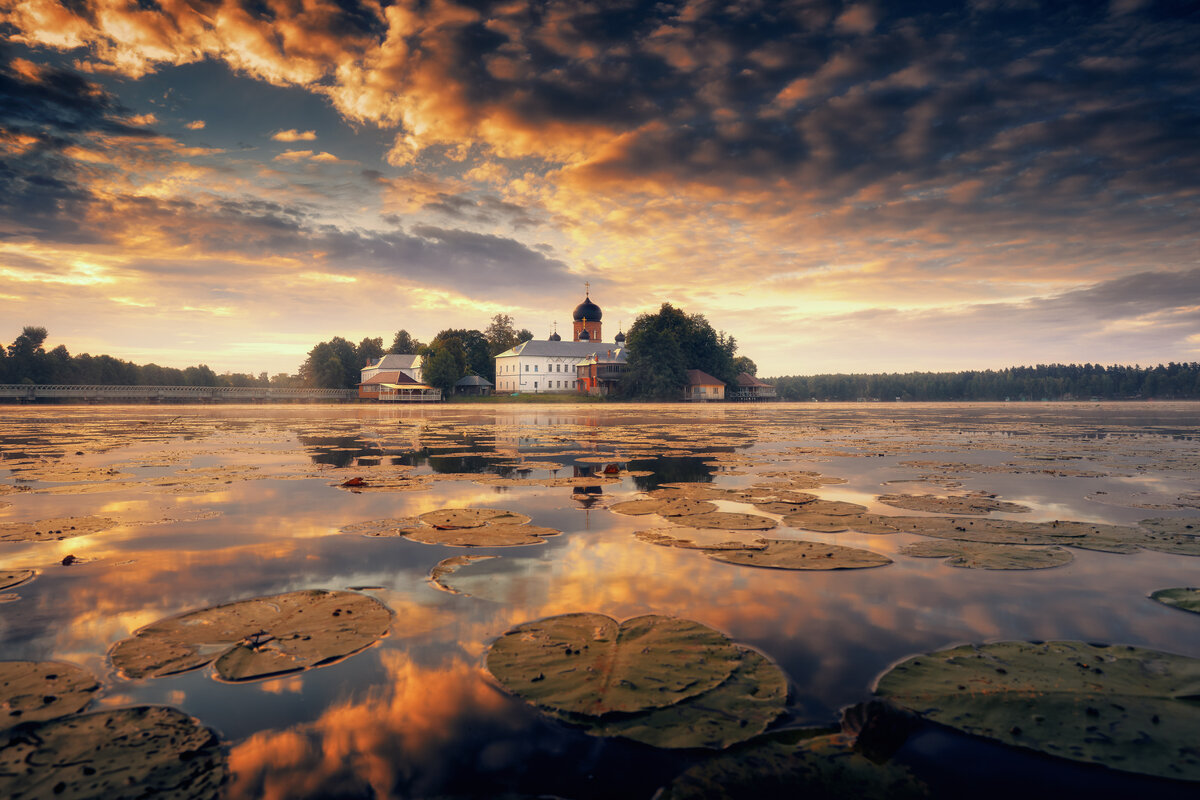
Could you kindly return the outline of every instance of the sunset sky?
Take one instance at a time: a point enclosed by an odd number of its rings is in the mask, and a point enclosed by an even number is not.
[[[0,341],[10,342],[27,323],[47,326],[50,345],[179,367],[205,362],[218,372],[294,372],[314,343],[333,337],[391,336],[400,327],[426,341],[443,327],[484,328],[497,312],[546,339],[555,320],[563,333],[587,283],[604,312],[605,338],[668,301],[734,335],[763,375],[987,368],[1049,362],[1151,363],[1200,360],[1200,12],[1196,2],[754,2],[469,2],[396,0],[0,0]]]

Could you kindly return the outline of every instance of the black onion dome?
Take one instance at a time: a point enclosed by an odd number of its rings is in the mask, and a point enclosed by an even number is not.
[[[579,341],[590,341],[590,335],[586,328],[580,332],[578,337]]]
[[[549,336],[549,341],[554,341],[556,342],[561,341],[561,336],[555,331]]]
[[[623,332],[618,332],[614,339],[614,343],[623,343],[627,340]]]
[[[602,321],[602,312],[599,306],[592,302],[589,297],[585,297],[585,300],[574,309],[573,314],[573,320],[578,321],[586,320],[589,321]]]

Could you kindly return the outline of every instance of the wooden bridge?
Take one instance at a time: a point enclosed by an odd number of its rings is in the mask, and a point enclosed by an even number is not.
[[[308,388],[170,386],[92,385],[46,385],[0,384],[0,401],[10,399],[19,402],[53,399],[83,402],[199,402],[203,403],[224,402],[259,403],[309,402],[342,402],[356,400],[356,390]]]

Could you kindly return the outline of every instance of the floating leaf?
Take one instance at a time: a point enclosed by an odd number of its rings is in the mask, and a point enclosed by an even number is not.
[[[596,716],[612,712],[633,712],[665,707],[715,688],[730,676],[741,660],[738,648],[721,633],[696,622],[658,615],[639,616],[619,624],[611,617],[578,612],[526,623],[509,630],[492,644],[487,654],[487,668],[506,689],[534,704],[559,711]]]
[[[328,664],[363,650],[386,634],[391,624],[391,612],[378,600],[358,593],[305,590],[272,596],[249,599],[192,612],[153,623],[114,645],[110,652],[112,664],[128,678],[160,677],[199,668],[215,661],[217,676],[224,681],[254,680]]]
[[[977,514],[981,515],[996,511],[1010,513],[1031,511],[1028,506],[997,500],[994,495],[983,493],[971,493],[971,494],[951,496],[893,494],[878,496],[878,501],[884,504],[908,510],[947,514]]]
[[[614,512],[627,515],[640,515],[657,514],[663,516],[679,516],[692,515],[717,511],[718,507],[710,502],[685,498],[676,498],[672,499],[650,499],[627,501],[614,504],[609,508]]]
[[[928,797],[928,789],[905,767],[893,763],[877,764],[854,750],[854,738],[841,734],[828,735],[825,730],[808,731],[802,730],[769,734],[688,769],[655,797],[659,800],[723,800],[791,798],[854,798],[864,800],[903,800]]]
[[[760,551],[726,551],[709,553],[709,557],[719,561],[740,565],[791,570],[825,570],[867,568],[882,566],[893,563],[890,558],[870,551],[818,542],[791,540],[768,539],[766,548]]]
[[[759,515],[731,512],[714,511],[701,514],[690,515],[685,517],[673,517],[668,520],[682,526],[700,528],[713,528],[731,530],[767,530],[777,527],[777,521]]]
[[[900,529],[892,522],[895,518],[871,514],[832,515],[810,512],[803,509],[797,512],[787,514],[783,520],[784,525],[817,532],[832,533],[850,530],[873,534],[888,534],[895,533]]]
[[[119,800],[150,797],[167,797],[179,800],[199,800],[217,797],[228,775],[227,758],[215,733],[184,713],[169,707],[144,706],[63,718],[0,734],[0,796],[15,799],[52,797],[81,800],[92,798]]]
[[[0,590],[15,587],[27,582],[36,576],[36,571],[28,569],[20,569],[16,570],[0,571]]]
[[[1188,588],[1181,587],[1157,590],[1150,595],[1151,599],[1166,605],[1190,612],[1200,613],[1200,588]]]
[[[688,549],[715,550],[763,550],[767,545],[766,540],[745,531],[724,531],[717,529],[683,528],[671,528],[640,531],[635,532],[634,536],[641,541],[657,545]]]
[[[443,509],[420,514],[420,520],[427,525],[443,529],[458,529],[479,527],[491,523],[499,523],[517,525],[531,522],[530,517],[516,512],[486,508],[458,508],[454,509]]]
[[[1200,519],[1173,517],[1142,520],[1137,524],[1143,533],[1138,542],[1143,548],[1180,555],[1200,556]]]
[[[1057,546],[1033,547],[965,542],[949,540],[915,542],[902,546],[899,552],[904,555],[922,558],[945,558],[945,563],[954,567],[1000,570],[1023,570],[1051,568],[1069,563],[1073,560],[1072,553]]]
[[[555,713],[560,719],[585,726],[589,735],[623,737],[661,748],[706,748],[721,749],[758,735],[783,712],[787,694],[787,679],[777,666],[761,654],[747,648],[739,648],[743,659],[726,680],[713,689],[664,708],[627,715],[610,715],[598,718],[575,714]]]
[[[1107,647],[1076,642],[1005,642],[978,646],[967,645],[911,658],[894,667],[877,682],[876,693],[937,723],[1012,745],[1082,762],[1094,763],[1125,771],[1185,780],[1200,780],[1200,751],[1196,733],[1200,728],[1200,707],[1194,700],[1200,692],[1200,659],[1126,646]]]
[[[99,686],[90,672],[76,665],[63,662],[2,661],[0,665],[0,728],[31,722],[39,722],[78,712],[88,705]]]
[[[466,594],[452,587],[444,582],[445,577],[454,573],[460,568],[476,561],[497,558],[499,556],[481,555],[465,555],[450,557],[439,562],[431,570],[429,579],[435,588],[453,594]]]
[[[96,533],[113,527],[118,524],[115,520],[103,517],[89,516],[45,519],[32,522],[18,522],[0,523],[0,541],[48,541],[61,540]]]
[[[441,529],[429,527],[419,527],[403,529],[402,534],[405,538],[422,543],[461,547],[500,547],[532,545],[544,543],[547,537],[560,535],[561,531],[553,528],[521,524],[489,523],[476,527],[457,529]]]
[[[374,537],[385,537],[402,536],[404,529],[419,525],[419,520],[413,516],[405,518],[394,518],[366,521],[352,524],[342,527],[339,532],[346,534],[355,534]]]

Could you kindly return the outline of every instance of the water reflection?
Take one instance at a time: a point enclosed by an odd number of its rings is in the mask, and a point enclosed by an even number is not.
[[[104,533],[57,542],[0,542],[0,569],[36,568],[38,578],[10,590],[21,598],[2,607],[0,637],[6,658],[68,659],[101,675],[109,706],[148,701],[177,705],[232,741],[233,797],[481,795],[507,791],[578,797],[647,797],[702,753],[668,753],[616,740],[598,740],[550,721],[496,689],[480,665],[487,643],[514,624],[559,613],[590,611],[622,619],[648,613],[679,615],[705,623],[769,655],[792,683],[786,724],[830,723],[843,706],[865,700],[876,677],[906,655],[965,642],[1057,638],[1120,642],[1200,656],[1200,639],[1188,635],[1191,617],[1145,599],[1154,588],[1197,584],[1200,560],[1145,551],[1126,556],[1076,550],[1072,565],[1040,572],[978,572],[897,554],[915,535],[818,534],[780,527],[771,536],[813,539],[889,554],[897,563],[873,570],[801,573],[740,567],[634,539],[633,531],[669,525],[660,518],[616,515],[605,506],[674,481],[745,487],[769,470],[813,470],[848,481],[811,490],[825,498],[865,502],[875,512],[896,513],[873,499],[889,491],[934,491],[950,481],[1033,507],[1028,519],[1064,518],[1126,524],[1151,516],[1195,515],[1195,508],[1144,509],[1121,504],[1133,493],[1161,500],[1200,490],[1194,406],[1159,404],[1143,416],[1122,405],[1106,416],[1093,408],[909,407],[640,407],[476,410],[387,408],[193,409],[167,414],[150,409],[17,408],[3,413],[0,451],[5,469],[0,522],[70,515],[110,515],[121,523]],[[396,612],[392,633],[376,646],[341,663],[257,684],[222,686],[202,672],[149,681],[122,681],[104,657],[114,643],[156,619],[233,600],[308,588],[351,589],[372,593]],[[432,566],[463,549],[339,533],[348,524],[462,506],[507,508],[564,533],[539,546],[470,550],[499,558],[471,563],[446,579],[464,594],[436,591],[427,580]],[[39,494],[38,469],[50,463],[122,468],[133,476],[112,491],[93,494]],[[422,491],[350,493],[335,487],[349,476],[391,466],[431,478]],[[258,473],[172,495],[146,482],[186,468],[255,465]],[[471,482],[481,476],[522,479],[499,487]],[[885,481],[922,479],[917,490]],[[573,485],[542,485],[570,475]],[[61,566],[68,553],[83,563]]]

